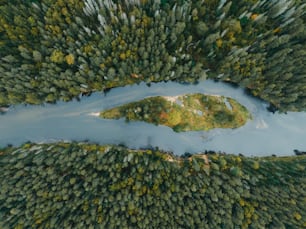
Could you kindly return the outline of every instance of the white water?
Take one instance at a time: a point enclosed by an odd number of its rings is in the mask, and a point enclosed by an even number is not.
[[[288,112],[288,114],[272,114],[266,110],[266,104],[245,94],[243,90],[221,83],[217,83],[208,80],[197,85],[183,85],[173,82],[153,84],[150,88],[143,84],[113,89],[105,96],[101,93],[95,93],[87,98],[82,98],[81,102],[74,101],[68,103],[60,102],[56,105],[32,106],[25,106],[21,105],[13,107],[4,115],[0,115],[0,146],[3,147],[10,143],[18,145],[26,141],[41,142],[51,142],[59,140],[88,140],[104,144],[117,144],[122,143],[132,148],[136,148],[152,146],[179,154],[186,152],[199,152],[207,150],[223,151],[229,153],[259,156],[275,154],[280,155],[293,155],[293,149],[306,150],[306,112]],[[126,123],[123,119],[119,120],[105,120],[95,116],[99,111],[150,96],[162,95],[171,96],[197,92],[232,97],[245,106],[252,113],[253,119],[244,126],[237,129],[216,129],[208,131],[177,133],[168,127],[139,122]]]

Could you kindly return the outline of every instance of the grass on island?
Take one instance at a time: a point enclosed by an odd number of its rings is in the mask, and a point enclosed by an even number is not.
[[[246,108],[233,99],[221,96],[206,95],[196,93],[198,94],[189,94],[178,96],[164,96],[151,97],[107,110],[100,113],[100,117],[108,119],[117,119],[125,117],[127,121],[144,121],[158,125],[163,125],[171,127],[175,132],[209,130],[215,128],[237,128],[245,124],[251,116]]]

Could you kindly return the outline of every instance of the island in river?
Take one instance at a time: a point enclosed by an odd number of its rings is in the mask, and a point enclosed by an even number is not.
[[[108,119],[119,119],[125,117],[127,121],[143,121],[156,124],[157,125],[163,125],[171,127],[175,132],[209,130],[215,128],[237,128],[245,124],[251,116],[247,109],[232,98],[215,95],[206,95],[198,93],[194,94],[188,94],[176,96],[163,96],[149,97],[142,100],[126,104],[100,112],[100,117]]]

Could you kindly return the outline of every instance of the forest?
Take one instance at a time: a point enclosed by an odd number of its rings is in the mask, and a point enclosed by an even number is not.
[[[303,111],[306,107],[306,70],[304,64],[306,60],[306,4],[299,0],[270,1],[266,0],[221,1],[215,0],[197,0],[193,1],[181,0],[135,0],[131,1],[117,0],[87,0],[83,1],[69,0],[31,0],[1,0],[0,5],[0,106],[23,103],[28,104],[54,103],[59,100],[67,101],[92,92],[144,81],[148,83],[172,80],[185,83],[195,83],[206,78],[235,83],[246,89],[252,94],[269,102],[273,108],[282,111]]]
[[[207,79],[227,82],[245,88],[247,92],[268,102],[272,111],[306,111],[306,3],[300,0],[92,0],[0,0],[0,113],[6,112],[9,106],[17,104],[41,104],[78,99],[97,91],[107,91],[113,88],[130,84],[174,81],[185,84],[194,83]],[[270,228],[285,229],[306,228],[306,156],[304,151],[295,150],[297,156],[285,157],[248,157],[208,151],[192,155],[175,156],[172,152],[165,152],[157,148],[141,149],[129,149],[123,146],[102,145],[80,142],[63,142],[39,144],[28,142],[18,147],[10,145],[0,149],[0,228],[6,229],[37,228],[189,228],[201,229],[222,228]],[[215,118],[224,119],[219,114]]]
[[[289,157],[248,157],[210,152],[200,154],[177,156],[157,149],[133,150],[124,147],[73,142],[69,143],[60,142],[51,144],[42,144],[26,143],[19,147],[7,147],[0,150],[0,228],[7,228],[198,228],[284,228],[306,228],[306,155]]]

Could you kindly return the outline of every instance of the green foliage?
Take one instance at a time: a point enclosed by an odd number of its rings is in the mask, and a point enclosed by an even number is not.
[[[223,124],[225,123],[232,122],[234,119],[234,115],[225,113],[226,112],[220,111],[218,112],[214,115],[215,120],[219,123]]]
[[[121,147],[79,143],[60,143],[53,144],[37,144],[27,143],[20,147],[11,147],[0,149],[0,228],[62,228],[66,227],[83,228],[99,227],[106,228],[147,228],[151,227],[168,228],[282,228],[301,228],[305,227],[306,173],[305,168],[306,160],[305,156],[281,158],[252,158],[229,155],[213,154],[197,154],[187,158],[181,158],[156,150],[131,150]],[[260,163],[260,167],[254,167],[255,163]]]
[[[267,3],[264,7],[256,1],[233,1],[229,13],[234,19],[228,20],[227,16],[220,23],[220,32],[227,31],[222,38],[222,45],[213,52],[220,61],[216,62],[213,58],[213,63],[216,68],[216,74],[212,74],[212,78],[233,82],[238,84],[243,87],[248,88],[253,95],[260,97],[269,102],[275,107],[281,111],[286,111],[290,110],[294,111],[305,110],[305,66],[301,63],[306,61],[305,50],[306,45],[305,40],[306,33],[305,32],[306,19],[304,14],[305,6],[299,1],[291,1],[292,5],[287,2],[279,2],[275,4],[271,2]],[[238,23],[238,19],[240,19],[240,29]],[[236,24],[230,22],[236,20]]]
[[[300,1],[272,1],[262,4],[258,0],[230,1],[142,1],[108,1],[101,5],[94,0],[79,1],[73,0],[66,1],[58,0],[28,1],[16,0],[2,3],[0,7],[0,50],[1,54],[0,65],[0,100],[3,105],[22,103],[28,103],[27,94],[34,91],[39,97],[39,102],[54,102],[59,99],[67,101],[83,93],[106,89],[142,81],[155,82],[173,80],[190,83],[206,77],[206,71],[211,78],[234,82],[250,90],[253,95],[263,98],[282,111],[293,110],[305,110],[305,45],[305,5]],[[58,91],[65,91],[65,93],[53,93],[52,88]],[[87,85],[86,90],[80,85]]]
[[[175,132],[207,130],[215,128],[236,128],[244,125],[251,116],[245,107],[234,100],[226,97],[213,96],[196,93],[197,94],[188,94],[172,97],[163,97],[159,96],[155,97],[151,97],[138,101],[126,104],[100,112],[100,117],[104,118],[113,119],[126,118],[126,121],[144,121],[158,125],[164,125],[172,128]],[[225,101],[229,103],[230,108],[227,107]]]
[[[2,55],[0,61],[0,73],[1,77],[0,90],[3,94],[14,94],[1,99],[5,104],[32,103],[32,99],[27,99],[29,93],[36,93],[40,102],[54,102],[59,99],[66,101],[83,93],[106,89],[142,81],[146,82],[167,80],[192,81],[200,75],[203,71],[201,63],[197,63],[197,68],[193,68],[194,58],[189,54],[188,47],[192,42],[192,38],[188,33],[188,14],[182,13],[189,10],[185,3],[179,4],[176,9],[172,9],[174,3],[163,3],[172,6],[161,8],[161,4],[154,4],[150,1],[143,1],[139,6],[136,2],[116,1],[103,4],[100,9],[98,5],[89,0],[85,4],[80,1],[71,0],[66,2],[61,0],[26,1],[16,0],[14,3],[10,1],[0,6],[0,50]],[[15,95],[18,87],[20,95]],[[85,91],[82,85],[87,86]],[[160,15],[155,15],[157,11]],[[56,94],[51,89],[56,90]]]

